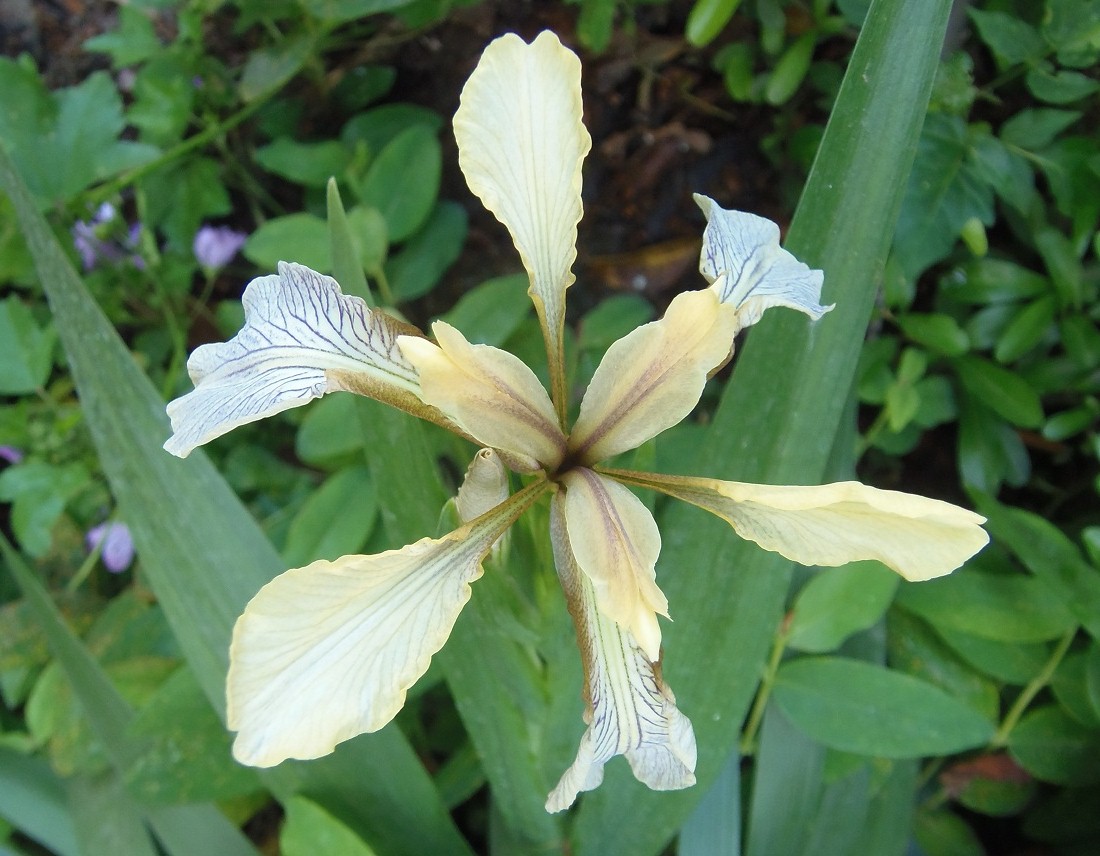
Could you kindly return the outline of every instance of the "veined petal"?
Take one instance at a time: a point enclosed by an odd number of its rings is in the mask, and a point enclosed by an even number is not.
[[[611,345],[599,364],[582,401],[579,416],[570,437],[569,448],[584,463],[594,463],[637,446],[684,419],[697,403],[709,374],[728,357],[738,321],[734,308],[721,304],[710,289],[679,294],[669,306],[663,318],[639,327]]]
[[[555,402],[564,416],[565,394],[562,345],[566,290],[572,283],[577,225],[582,215],[581,164],[592,143],[582,122],[581,67],[576,55],[564,47],[553,33],[543,32],[529,45],[510,33],[490,43],[463,89],[454,122],[460,167],[472,191],[508,229],[530,277],[530,292],[545,334]]]
[[[511,455],[524,471],[536,471],[542,465],[552,468],[560,462],[565,453],[565,438],[558,424],[553,405],[534,373],[514,355],[492,346],[470,344],[458,330],[444,322],[436,322],[432,329],[439,346],[418,337],[400,337],[399,346],[406,359],[416,368],[424,401],[441,411],[480,443]]]
[[[630,632],[605,616],[598,607],[592,582],[576,563],[568,538],[563,496],[555,496],[551,510],[551,533],[556,565],[574,621],[585,670],[585,721],[590,726],[582,737],[576,759],[549,796],[545,808],[553,813],[570,807],[579,792],[594,789],[602,782],[604,764],[620,753],[626,757],[636,778],[654,790],[674,790],[695,784],[696,744],[691,722],[676,708],[674,696],[662,678],[660,663],[651,662]]]
[[[384,726],[403,706],[407,689],[426,671],[432,655],[442,647],[470,594],[470,584],[482,575],[481,562],[491,545],[548,485],[538,481],[467,525],[439,539],[424,539],[401,549],[370,556],[346,556],[334,562],[320,561],[284,573],[263,587],[246,608],[234,629],[227,686],[229,728],[238,731],[233,754],[242,763],[265,768],[289,758],[308,759],[330,753],[337,743]]]
[[[651,662],[659,659],[661,634],[655,613],[667,616],[667,600],[655,582],[655,566],[661,547],[660,533],[650,512],[627,488],[586,468],[575,468],[561,479],[565,488],[564,513],[568,535],[577,563],[594,585],[597,602],[602,613],[631,633]]]
[[[824,273],[810,268],[779,246],[780,230],[774,222],[749,213],[723,209],[707,196],[695,193],[694,198],[707,218],[700,261],[700,272],[715,290],[722,302],[731,304],[737,309],[740,329],[757,322],[765,310],[772,306],[784,306],[798,310],[816,320],[834,307],[819,305]]]
[[[200,346],[190,357],[187,368],[196,389],[167,405],[174,433],[163,446],[171,453],[184,458],[195,448],[239,426],[306,403],[326,393],[347,388],[423,415],[426,409],[417,396],[419,386],[414,368],[402,355],[395,344],[399,335],[420,335],[417,329],[369,307],[359,298],[342,294],[336,281],[297,264],[279,262],[278,274],[252,279],[242,297],[246,323],[237,336],[227,342]]]
[[[882,562],[910,581],[922,581],[949,574],[985,546],[990,538],[980,525],[986,521],[982,516],[946,502],[906,493],[875,488],[853,481],[817,486],[772,486],[606,469],[605,474],[628,484],[651,488],[699,506],[726,520],[740,536],[804,565],[837,566],[852,561],[872,559]]]

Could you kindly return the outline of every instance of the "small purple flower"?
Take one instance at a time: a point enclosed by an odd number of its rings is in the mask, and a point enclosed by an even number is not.
[[[10,464],[18,464],[23,460],[24,454],[22,450],[10,445],[0,445],[0,458]]]
[[[101,523],[87,532],[85,541],[87,550],[93,551],[103,542],[101,558],[106,569],[113,573],[120,573],[128,568],[134,559],[134,546],[129,529],[125,523]]]
[[[200,266],[207,270],[216,270],[222,268],[236,255],[247,239],[247,235],[224,226],[219,227],[204,225],[196,233],[193,245],[193,252]]]
[[[87,273],[103,262],[115,263],[128,259],[139,269],[144,269],[144,261],[136,252],[141,231],[141,225],[136,223],[129,227],[124,237],[115,237],[117,230],[115,222],[118,217],[118,210],[111,203],[103,202],[90,221],[77,221],[72,228],[72,234],[74,245],[81,258],[83,268]],[[126,225],[122,221],[117,226]]]

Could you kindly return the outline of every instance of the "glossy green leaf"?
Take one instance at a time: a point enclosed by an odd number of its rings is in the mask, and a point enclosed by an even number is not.
[[[242,249],[243,255],[262,269],[275,271],[279,261],[291,260],[323,272],[331,270],[331,258],[327,226],[324,220],[312,214],[302,212],[270,219],[250,235]]]
[[[947,627],[936,627],[936,632],[946,645],[964,661],[980,672],[1004,683],[1022,686],[1030,682],[1045,665],[1049,657],[1049,646],[1042,643],[1000,642],[960,632]]]
[[[1091,729],[1100,729],[1100,717],[1091,697],[1089,684],[1090,658],[1087,651],[1069,653],[1058,665],[1050,681],[1050,686],[1056,700],[1063,710],[1067,713],[1079,724]]]
[[[1019,642],[1038,642],[1060,637],[1075,624],[1075,618],[1056,592],[1041,579],[1024,575],[996,574],[967,569],[942,578],[924,583],[902,585],[898,593],[897,602],[908,610],[922,616],[932,624],[992,640]]]
[[[690,44],[700,47],[709,43],[717,36],[733,16],[742,0],[695,0],[685,25],[685,35]]]
[[[909,277],[916,278],[925,268],[946,256],[954,246],[964,225],[973,217],[985,224],[992,224],[994,217],[993,192],[974,160],[969,128],[961,118],[934,114],[929,116],[922,131],[920,148],[909,179],[904,202],[900,213],[894,247],[901,266]]]
[[[786,103],[794,94],[803,81],[809,69],[817,39],[817,32],[812,29],[803,34],[790,45],[777,62],[764,88],[764,99],[768,104],[779,105]]]
[[[1001,130],[1001,138],[1007,144],[1031,151],[1043,148],[1051,143],[1063,131],[1082,117],[1080,112],[1045,108],[1033,108],[1022,110],[1006,121]]]
[[[18,395],[30,393],[45,385],[52,367],[52,356],[57,337],[52,328],[39,326],[29,308],[13,295],[0,303],[0,395]]]
[[[258,164],[266,170],[297,184],[319,188],[325,186],[331,176],[342,177],[350,161],[350,153],[344,145],[334,139],[318,142],[298,142],[285,137],[279,137],[272,142],[256,150],[253,156]]]
[[[361,460],[362,434],[356,415],[355,398],[352,394],[337,394],[327,396],[316,402],[307,410],[296,436],[295,454],[304,462],[313,466],[328,469],[334,469],[353,460]]]
[[[319,559],[335,560],[341,556],[361,552],[375,524],[378,509],[376,493],[367,468],[360,465],[343,469],[329,477],[306,501],[291,522],[282,556],[289,567],[298,567]]]
[[[838,658],[816,657],[790,661],[779,668],[774,689],[775,702],[799,729],[830,747],[866,755],[894,758],[915,758],[927,755],[950,754],[984,744],[993,736],[993,724],[965,704],[925,681],[863,662]]]
[[[245,102],[254,102],[276,91],[297,74],[315,50],[314,38],[311,34],[285,38],[277,46],[258,49],[250,54],[244,68],[238,87],[239,94]]]
[[[978,836],[964,820],[949,811],[918,811],[914,826],[914,837],[922,852],[942,856],[985,856],[985,851]]]
[[[1078,786],[1100,782],[1100,730],[1087,728],[1079,724],[1058,707],[1052,705],[1030,711],[1015,727],[1009,737],[1009,751],[1022,767],[1037,778],[1058,784]]]
[[[994,350],[994,355],[998,362],[1011,363],[1018,359],[1037,345],[1051,329],[1055,318],[1055,301],[1050,295],[1037,299],[1021,309],[1003,331]]]
[[[499,347],[516,331],[522,321],[529,316],[531,304],[527,295],[528,279],[524,274],[513,274],[487,280],[466,292],[450,310],[440,318],[463,331],[464,336],[471,342],[488,344]]]
[[[385,268],[393,293],[398,302],[412,300],[430,291],[460,254],[466,235],[467,218],[463,208],[452,202],[440,202],[423,227],[405,243],[399,252],[387,261]]]
[[[1073,541],[1056,526],[1038,515],[1023,509],[1002,505],[987,497],[980,496],[975,499],[978,510],[988,518],[987,528],[996,539],[1010,549],[1036,577],[1042,579],[1049,590],[1057,593],[1061,601],[1074,615],[1079,623],[1095,638],[1100,638],[1100,570],[1086,561]]]
[[[956,359],[953,364],[960,380],[969,392],[1010,423],[1023,427],[1038,427],[1043,417],[1042,404],[1035,390],[1020,376],[979,357],[969,356]]]
[[[825,269],[824,299],[837,307],[812,327],[796,312],[771,311],[752,329],[705,441],[694,452],[695,464],[683,471],[721,478],[782,484],[822,481],[852,382],[931,87],[950,4],[944,0],[904,5],[878,0],[868,14],[806,188],[787,237],[786,248],[809,265]],[[623,764],[608,764],[604,787],[583,799],[573,836],[578,856],[623,852],[656,855],[691,811],[732,750],[783,607],[791,566],[783,559],[737,541],[726,524],[673,503],[662,517],[662,558],[656,573],[675,620],[664,629],[663,674],[675,691],[679,708],[692,720],[700,750],[696,789],[656,795],[634,782]]]
[[[29,198],[6,157],[0,151],[0,186],[12,197],[49,298],[80,394],[83,410],[106,473],[143,560],[144,575],[165,612],[186,657],[212,705],[222,713],[228,647],[233,624],[246,603],[284,564],[226,483],[200,451],[181,461],[164,453],[161,445],[169,433],[161,399],[89,296]],[[325,803],[391,853],[468,853],[468,847],[453,826],[418,758],[398,730],[392,727],[341,746],[334,754],[307,764],[287,763],[265,774],[265,782],[285,797],[307,787],[324,793]],[[386,769],[386,777],[362,776],[363,769]]]
[[[883,616],[891,601],[899,583],[898,575],[876,562],[859,562],[836,568],[824,569],[811,578],[796,599],[789,621],[789,645],[794,648],[813,653],[835,650],[848,636],[872,626]]]
[[[945,314],[937,313],[908,313],[898,318],[899,326],[908,338],[934,351],[949,356],[959,356],[967,352],[970,346],[969,337],[954,318]]]
[[[1039,32],[1018,17],[1002,12],[968,9],[969,14],[976,26],[981,39],[991,50],[1002,67],[1036,60],[1045,53],[1046,47]]]
[[[434,132],[422,125],[416,125],[399,134],[378,153],[358,189],[358,193],[363,203],[380,211],[387,224],[389,239],[394,242],[402,242],[423,226],[434,206],[438,192],[442,166],[440,145]]]
[[[314,856],[318,854],[340,854],[344,856],[375,856],[376,852],[365,843],[348,827],[321,806],[305,797],[294,796],[285,805],[286,817],[279,834],[280,852],[285,856]]]
[[[1000,712],[1000,699],[997,685],[960,657],[927,622],[900,609],[893,609],[890,613],[887,623],[887,641],[888,661],[893,668],[933,684],[968,705],[991,721],[996,721]]]

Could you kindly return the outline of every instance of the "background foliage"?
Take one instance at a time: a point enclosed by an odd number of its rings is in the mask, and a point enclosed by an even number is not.
[[[14,853],[499,853],[862,854],[1095,853],[1100,847],[1100,514],[1098,473],[1100,148],[1097,143],[1100,4],[1092,0],[870,3],[859,0],[593,0],[543,5],[534,20],[503,4],[418,0],[146,1],[114,6],[68,75],[25,54],[0,59],[0,509],[0,847]],[[791,483],[850,477],[972,505],[988,517],[993,544],[950,578],[908,585],[873,562],[811,572],[741,546],[694,511],[656,505],[667,540],[658,573],[676,619],[666,633],[667,675],[700,737],[699,786],[676,795],[645,792],[616,761],[603,787],[567,817],[545,815],[541,800],[572,757],[581,729],[580,670],[537,510],[490,573],[394,727],[352,741],[328,758],[259,772],[234,765],[220,716],[231,622],[262,583],[288,565],[392,547],[434,532],[471,451],[449,435],[341,394],[234,432],[183,463],[165,455],[163,401],[186,390],[187,351],[236,332],[243,284],[285,257],[337,275],[346,290],[394,307],[421,326],[436,316],[539,364],[542,347],[510,246],[460,183],[448,127],[461,81],[490,37],[512,28],[528,37],[547,26],[581,49],[594,154],[586,167],[586,214],[569,341],[574,387],[579,392],[609,343],[689,286],[701,223],[687,203],[691,189],[789,223],[786,246],[826,274],[826,298],[839,307],[809,335],[803,319],[767,317],[748,337],[731,375],[715,379],[697,416],[638,452],[640,464],[740,479]],[[114,539],[87,536],[100,523],[124,525]],[[678,198],[640,190],[648,179]]]

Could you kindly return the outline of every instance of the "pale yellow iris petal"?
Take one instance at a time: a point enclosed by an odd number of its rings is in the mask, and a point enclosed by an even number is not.
[[[201,346],[188,359],[188,370],[196,389],[166,406],[174,433],[163,447],[173,454],[185,458],[193,449],[241,425],[299,406],[328,392],[348,388],[348,383],[358,383],[358,391],[424,416],[425,408],[417,396],[419,386],[414,368],[400,353],[395,342],[399,335],[419,333],[411,326],[370,308],[358,297],[343,295],[336,281],[300,265],[280,262],[278,275],[256,278],[247,286],[242,299],[245,315],[244,328],[229,342]]]
[[[227,685],[229,727],[238,732],[233,751],[239,762],[265,768],[290,758],[307,759],[329,754],[337,743],[384,726],[403,706],[407,689],[426,671],[432,655],[442,647],[470,594],[470,584],[482,575],[481,562],[491,545],[548,485],[539,481],[471,523],[439,539],[425,539],[398,550],[370,556],[346,556],[334,562],[319,561],[277,576],[252,599],[234,628]]]
[[[491,42],[464,88],[454,122],[460,167],[473,193],[508,229],[530,277],[530,292],[546,337],[555,402],[564,407],[565,397],[562,351],[566,288],[576,279],[570,270],[576,257],[576,227],[582,215],[581,190],[581,164],[592,143],[582,121],[580,60],[550,32],[543,32],[529,45],[512,33]]]
[[[500,457],[494,450],[486,448],[478,451],[468,467],[466,475],[455,499],[455,506],[460,520],[464,523],[469,522],[505,501],[509,495],[509,486],[508,475],[503,462]],[[501,551],[505,550],[509,533],[505,532],[494,544],[492,550],[493,558],[499,558]]]
[[[568,535],[577,563],[594,585],[598,604],[602,613],[631,633],[651,661],[659,659],[661,634],[655,613],[667,616],[667,601],[655,582],[655,565],[661,546],[660,534],[651,513],[627,488],[586,468],[575,468],[561,479],[565,488],[564,511]]]
[[[616,755],[625,755],[637,780],[656,790],[681,789],[695,784],[696,744],[691,722],[677,709],[672,692],[663,681],[659,664],[651,661],[629,632],[605,616],[598,607],[592,581],[578,567],[571,548],[565,521],[565,501],[560,494],[554,499],[551,511],[551,534],[556,565],[576,628],[585,671],[585,721],[589,726],[582,738],[576,758],[549,796],[545,808],[553,813],[570,807],[579,792],[592,790],[602,782],[604,765]]]
[[[612,344],[597,369],[582,401],[579,417],[570,437],[569,447],[582,463],[594,463],[635,447],[684,419],[697,403],[709,374],[729,356],[737,322],[734,308],[721,304],[710,289],[679,294],[672,302],[662,319],[643,325]]]
[[[543,467],[552,468],[560,462],[565,452],[565,438],[558,424],[553,405],[534,373],[514,355],[493,346],[470,344],[458,330],[444,322],[436,322],[432,329],[439,346],[417,337],[400,337],[399,345],[403,354],[417,369],[423,400],[441,411],[480,443],[510,455],[522,470],[532,472]]]
[[[911,581],[927,580],[951,573],[988,543],[988,535],[980,526],[986,519],[975,513],[940,500],[848,482],[816,486],[775,486],[610,470],[606,473],[626,483],[658,490],[706,509],[729,522],[737,534],[787,558],[808,565],[836,566],[852,561],[872,559],[880,561]]]
[[[708,220],[704,235],[699,270],[723,301],[737,308],[740,329],[757,322],[765,310],[773,306],[785,306],[803,312],[815,320],[834,307],[819,305],[824,273],[810,268],[779,246],[780,230],[774,222],[749,213],[723,209],[707,196],[695,193],[694,198]]]

